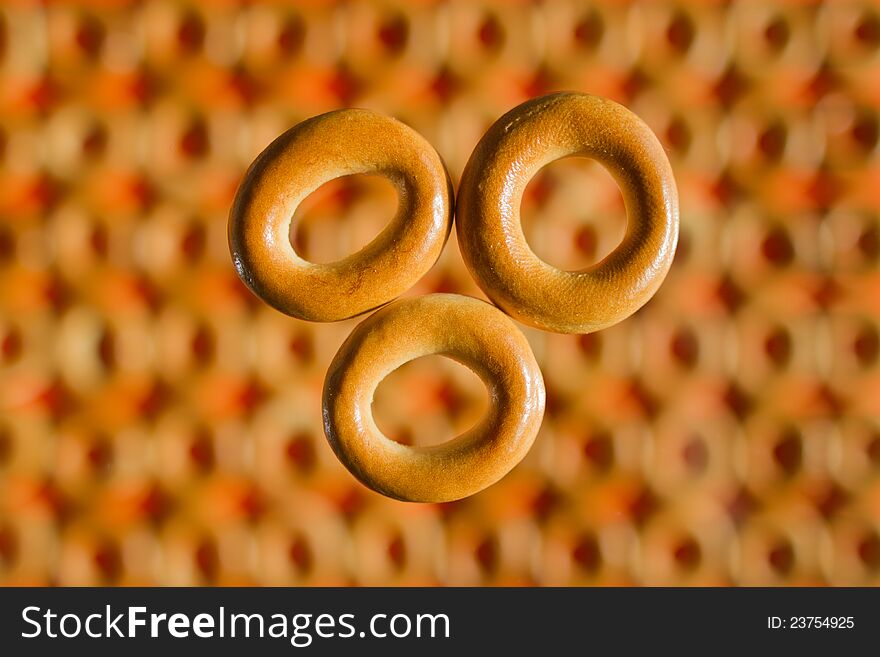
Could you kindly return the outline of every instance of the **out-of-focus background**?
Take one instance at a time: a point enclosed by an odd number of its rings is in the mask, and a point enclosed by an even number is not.
[[[880,157],[880,5],[866,0],[686,2],[545,1],[204,2],[97,0],[90,2],[4,2],[0,10],[0,581],[4,584],[486,584],[865,585],[880,579]],[[356,321],[322,325],[292,320],[267,307],[244,288],[232,268],[226,241],[226,215],[242,171],[273,138],[298,121],[338,107],[368,107],[394,115],[420,131],[442,154],[455,182],[482,132],[505,111],[529,98],[562,88],[609,96],[643,116],[667,147],[681,193],[681,241],[672,271],[658,295],[637,315],[602,333],[572,337],[525,329],[542,368],[549,396],[544,424],[532,452],[506,479],[481,494],[450,505],[410,505],[365,490],[336,460],[321,433],[320,392],[327,364]],[[529,242],[540,256],[561,268],[581,268],[609,253],[624,233],[625,211],[611,176],[583,159],[551,163],[529,186],[522,209]],[[487,406],[485,390],[473,373],[438,356],[405,365],[379,387],[376,420],[389,435],[410,445],[440,442],[473,424]],[[362,175],[324,185],[299,210],[290,236],[299,252],[320,263],[338,259],[368,242],[392,215],[397,201],[388,182]],[[439,263],[409,294],[445,291],[482,296],[462,264],[453,235]]]

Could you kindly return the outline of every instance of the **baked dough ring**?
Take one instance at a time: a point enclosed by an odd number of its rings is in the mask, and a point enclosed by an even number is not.
[[[238,274],[256,295],[285,314],[310,321],[335,321],[350,318],[387,303],[411,287],[438,260],[452,225],[453,195],[450,179],[440,156],[423,137],[398,120],[368,110],[350,109],[323,114],[298,124],[273,141],[252,163],[238,190],[230,214],[228,232],[230,248]],[[304,261],[292,247],[289,237],[291,220],[299,203],[324,183],[346,174],[378,173],[388,178],[397,187],[400,208],[388,226],[370,244],[344,259],[326,265]]]
[[[362,483],[387,496],[406,501],[439,502],[455,500],[474,494],[499,480],[517,464],[530,449],[542,421],[545,399],[543,379],[527,340],[510,319],[490,304],[468,297],[449,294],[436,294],[399,300],[375,313],[358,325],[339,350],[328,371],[323,390],[323,415],[326,437],[339,459]],[[375,424],[371,407],[376,387],[389,373],[412,359],[436,353],[455,359],[473,370],[487,385],[491,405],[486,415],[475,427],[448,442],[428,447],[406,447],[384,436]]]
[[[626,318],[647,302],[660,286],[672,262],[678,235],[678,198],[671,167],[659,140],[635,114],[612,101],[584,94],[560,93],[531,100],[505,114],[486,132],[469,159],[459,187],[456,214],[458,240],[466,264],[483,291],[503,310],[525,324],[560,333],[586,333],[606,328]],[[608,168],[622,189],[628,216],[627,232],[621,244],[602,261],[581,271],[561,271],[538,258],[527,244],[520,222],[520,204],[527,183],[540,168],[555,160],[572,155],[594,158]]]

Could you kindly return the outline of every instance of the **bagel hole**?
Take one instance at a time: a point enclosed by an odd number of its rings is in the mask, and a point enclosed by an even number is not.
[[[554,161],[541,168],[528,184],[523,195],[520,211],[521,223],[526,240],[536,256],[551,265],[565,271],[581,271],[599,262],[620,245],[625,235],[627,220],[624,200],[616,181],[606,168],[596,161],[585,157],[571,156]]]
[[[373,240],[388,224],[397,211],[399,200],[397,190],[387,178],[376,174],[353,174],[330,180],[308,195],[298,206],[291,221],[289,237],[292,246],[298,255],[307,261],[319,264],[329,264],[343,259],[359,251]]]
[[[380,383],[375,392],[372,405],[374,419],[381,432],[389,438],[405,445],[422,447],[441,444],[454,438],[474,427],[489,409],[488,393],[481,379],[469,368],[449,358],[438,355],[429,355],[409,361],[392,372]]]

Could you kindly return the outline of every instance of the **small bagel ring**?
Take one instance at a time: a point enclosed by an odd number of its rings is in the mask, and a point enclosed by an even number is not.
[[[402,294],[430,269],[439,256],[451,230],[453,207],[452,185],[443,161],[430,144],[411,128],[392,118],[363,109],[333,111],[304,121],[278,137],[253,162],[240,185],[230,213],[228,236],[234,263],[241,279],[262,299],[285,314],[311,321],[336,321],[353,317],[382,305]],[[342,175],[376,172],[388,178],[398,188],[399,208],[391,222],[376,238],[358,252],[331,264],[316,264],[305,261],[294,251],[289,238],[290,223],[299,202],[323,184]]]
[[[341,462],[365,485],[390,497],[406,501],[431,502],[453,501],[476,493],[501,479],[526,455],[534,440],[542,421],[545,399],[544,381],[527,340],[510,319],[492,305],[473,298],[449,294],[435,294],[399,300],[375,313],[358,325],[339,350],[328,371],[323,390],[323,418],[326,437]],[[389,373],[410,360],[435,353],[455,359],[474,371],[487,385],[491,405],[486,415],[475,427],[446,443],[424,447],[406,447],[384,436],[375,424],[371,407],[376,387]]]
[[[531,100],[503,115],[485,134],[468,160],[459,188],[456,215],[458,239],[465,263],[484,292],[501,308],[522,323],[561,333],[587,333],[611,326],[632,314],[653,296],[670,268],[678,237],[678,199],[671,166],[657,137],[634,113],[611,101],[586,94],[559,93]],[[526,242],[520,222],[520,203],[527,183],[540,168],[553,161],[571,155],[594,158],[609,168],[622,190],[628,214],[627,232],[621,244],[601,262],[576,272],[558,270],[537,257]]]

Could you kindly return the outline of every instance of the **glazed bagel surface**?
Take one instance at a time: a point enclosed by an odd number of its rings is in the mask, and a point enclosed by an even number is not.
[[[436,294],[399,300],[376,312],[358,325],[339,350],[328,371],[323,390],[323,418],[326,437],[339,459],[357,478],[372,489],[399,500],[423,502],[451,501],[471,495],[498,481],[518,463],[530,449],[542,421],[545,399],[544,381],[527,340],[510,319],[492,305],[470,297],[448,294]],[[381,381],[391,372],[412,359],[434,354],[446,356],[466,365],[482,379],[489,393],[489,410],[476,426],[447,442],[438,445],[414,447],[402,445],[383,435],[375,423],[372,411],[373,394]]]
[[[286,315],[310,321],[339,321],[382,306],[410,288],[438,259],[452,226],[453,196],[450,179],[440,156],[424,138],[400,121],[368,110],[350,109],[331,112],[306,120],[279,136],[252,163],[239,187],[229,217],[228,236],[233,262],[240,277],[256,295]],[[379,235],[359,251],[337,262],[322,264],[307,262],[294,250],[289,236],[292,219],[299,204],[322,184],[345,175],[372,173],[384,176],[397,188],[399,202],[396,214]]]
[[[678,198],[671,167],[660,142],[644,122],[626,108],[607,99],[576,93],[558,93],[528,101],[499,118],[481,139],[467,163],[458,192],[456,212],[457,235],[464,260],[480,287],[500,308],[523,323],[546,330],[563,333],[588,333],[611,326],[632,314],[652,297],[670,269],[677,241],[679,217]],[[609,170],[622,190],[627,212],[627,230],[621,244],[601,261],[581,271],[561,271],[537,257],[527,243],[520,223],[520,205],[527,183],[544,166],[567,155],[594,158]]]

